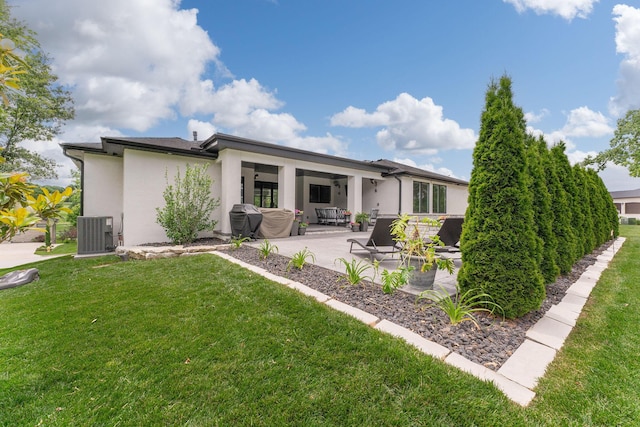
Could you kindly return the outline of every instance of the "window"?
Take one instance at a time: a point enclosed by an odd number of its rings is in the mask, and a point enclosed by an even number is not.
[[[413,213],[429,213],[429,185],[428,183],[413,181]]]
[[[323,185],[310,184],[309,191],[309,203],[331,203],[331,187]]]
[[[441,185],[433,184],[433,213],[446,213],[446,197],[447,189],[446,185]]]
[[[278,192],[278,184],[276,183],[259,181],[255,181],[254,186],[254,205],[258,207],[271,208],[277,208]]]

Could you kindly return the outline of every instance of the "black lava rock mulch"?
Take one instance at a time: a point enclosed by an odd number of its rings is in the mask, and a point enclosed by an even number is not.
[[[499,369],[525,339],[525,332],[542,317],[551,306],[560,302],[568,289],[581,275],[587,267],[595,263],[597,256],[610,244],[606,244],[576,263],[569,274],[561,277],[554,283],[546,287],[547,296],[541,308],[518,319],[507,320],[490,316],[480,313],[475,316],[481,328],[477,328],[472,322],[466,321],[454,326],[450,324],[447,316],[437,308],[429,307],[423,302],[417,302],[415,296],[398,291],[391,295],[384,294],[380,286],[367,281],[364,285],[353,286],[348,284],[340,273],[311,264],[306,264],[302,270],[292,268],[287,272],[289,258],[276,254],[270,255],[266,260],[262,260],[257,249],[244,245],[237,249],[227,250],[230,255],[247,263],[258,266],[274,274],[294,280],[319,291],[333,298],[381,318],[385,319],[407,328],[434,342],[446,347],[470,360],[493,370]],[[205,240],[195,244],[213,244]]]

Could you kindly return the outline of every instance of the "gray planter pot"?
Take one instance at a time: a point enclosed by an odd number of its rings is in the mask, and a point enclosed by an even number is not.
[[[366,221],[360,224],[360,231],[365,232],[369,231],[368,230],[368,224]]]
[[[298,234],[298,233],[300,221],[296,220],[294,220],[292,226],[290,235],[293,236],[299,235]]]
[[[409,265],[414,267],[409,280],[409,286],[417,290],[433,290],[434,288],[435,277],[437,272],[437,265],[435,262],[430,270],[422,273],[421,268],[423,263],[421,257],[409,257]]]

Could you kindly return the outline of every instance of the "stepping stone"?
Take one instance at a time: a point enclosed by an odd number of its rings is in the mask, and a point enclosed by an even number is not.
[[[563,298],[561,302],[565,304],[567,308],[579,314],[581,313],[582,309],[586,303],[587,298],[574,294],[566,294]]]
[[[507,361],[503,365],[498,371],[498,373],[511,380],[529,389],[533,389],[537,385],[538,379],[543,376],[549,363],[552,362],[556,354],[556,350],[542,344],[529,340],[525,340],[521,345]]]
[[[579,317],[580,313],[572,310],[570,305],[565,303],[560,303],[552,306],[547,312],[545,316],[571,326],[575,326],[576,322]]]
[[[570,333],[572,329],[572,326],[546,316],[544,316],[532,327],[527,332],[525,336],[531,340],[552,348],[552,349],[559,350]]]
[[[573,284],[567,289],[566,293],[588,298],[590,295],[597,282],[595,282],[589,279],[583,279],[581,278]]]

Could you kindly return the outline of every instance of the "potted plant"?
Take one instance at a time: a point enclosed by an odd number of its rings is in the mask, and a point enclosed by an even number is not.
[[[305,235],[306,231],[306,227],[307,228],[309,224],[305,222],[300,222],[299,225],[298,234],[301,235]]]
[[[443,258],[436,255],[436,246],[441,246],[443,242],[436,236],[427,236],[430,226],[435,226],[439,224],[435,219],[412,217],[407,214],[402,214],[392,223],[390,232],[400,247],[399,269],[411,272],[408,283],[412,286],[419,289],[432,289],[437,269],[446,270],[451,274],[453,273],[453,260],[449,258]]]
[[[360,224],[356,222],[351,222],[350,225],[353,232],[361,231],[360,230]]]
[[[345,222],[347,223],[347,227],[350,227],[351,225],[351,215],[352,215],[351,211],[347,210],[346,210],[344,214],[345,218]]]
[[[360,224],[360,231],[368,231],[368,228],[369,214],[365,212],[357,212],[355,216],[355,222]]]

